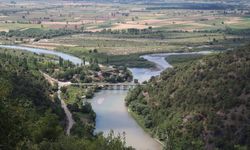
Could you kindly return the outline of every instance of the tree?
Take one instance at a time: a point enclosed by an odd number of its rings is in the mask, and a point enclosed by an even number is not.
[[[93,58],[91,56],[89,62],[91,65],[93,62]]]
[[[90,113],[92,111],[92,107],[90,103],[89,102],[85,102],[82,106],[81,104],[81,112],[86,113]]]
[[[106,63],[109,64],[109,57],[107,55],[106,59]]]
[[[59,66],[62,67],[63,65],[63,60],[60,56],[59,58]]]
[[[98,59],[96,57],[94,60],[95,65],[96,64],[98,64]]]
[[[64,87],[60,87],[62,88],[60,89],[62,93],[66,93],[67,91],[67,87],[63,86]]]
[[[83,62],[84,67],[86,62],[86,61],[85,57],[82,58]]]

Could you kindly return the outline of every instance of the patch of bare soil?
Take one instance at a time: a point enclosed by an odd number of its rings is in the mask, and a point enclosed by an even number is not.
[[[229,19],[224,22],[227,24],[236,24],[240,22],[241,21],[243,20],[239,17],[229,17],[231,18],[227,18]]]

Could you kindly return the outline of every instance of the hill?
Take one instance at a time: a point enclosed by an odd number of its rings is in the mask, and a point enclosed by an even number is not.
[[[71,136],[66,136],[64,132],[65,124],[65,115],[61,107],[61,104],[56,94],[57,89],[53,89],[40,73],[38,69],[39,67],[38,62],[35,63],[34,58],[23,52],[20,56],[17,51],[11,52],[7,52],[6,50],[0,49],[0,73],[0,131],[0,149],[3,150],[26,149],[33,150],[57,149],[64,150],[76,150],[83,149],[96,150],[101,148],[115,150],[133,149],[131,148],[126,148],[122,137],[115,137],[112,132],[106,139],[101,134],[95,135],[92,130],[89,129],[83,125],[79,127],[78,126],[74,127],[74,130]],[[80,128],[82,130],[76,130]]]
[[[126,103],[132,111],[137,120],[148,130],[158,138],[166,143],[166,149],[222,149],[226,150],[237,149],[245,149],[249,148],[250,138],[250,53],[250,46],[237,50],[231,51],[206,57],[193,62],[166,70],[157,78],[152,78],[146,86],[138,87],[129,93],[126,99]]]

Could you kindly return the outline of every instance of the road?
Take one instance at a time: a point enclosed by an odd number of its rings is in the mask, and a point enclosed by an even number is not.
[[[67,122],[66,134],[69,135],[70,135],[70,131],[73,126],[75,123],[74,118],[73,120],[72,114],[67,107],[66,103],[64,101],[61,97],[61,90],[60,90],[63,85],[58,84],[58,88],[59,90],[57,91],[58,97],[59,98],[61,102],[61,106],[63,109],[66,115],[68,123]]]
[[[63,109],[66,115],[66,116],[68,122],[67,123],[66,134],[69,135],[70,135],[70,131],[73,126],[75,123],[74,118],[73,120],[72,114],[67,107],[67,105],[61,97],[61,89],[60,91],[61,87],[67,86],[72,84],[70,83],[72,82],[61,82],[56,79],[55,79],[51,77],[47,74],[40,71],[48,82],[52,85],[55,85],[57,82],[58,86],[58,92],[57,90],[58,97],[61,102],[61,106]]]
[[[73,120],[72,114],[67,107],[67,105],[64,101],[61,96],[61,87],[72,85],[89,86],[97,85],[100,86],[131,86],[135,86],[139,84],[133,83],[77,83],[65,82],[61,82],[56,79],[53,78],[47,74],[41,71],[40,71],[48,82],[52,85],[58,84],[58,92],[57,90],[58,98],[59,98],[61,102],[61,106],[63,109],[66,115],[68,123],[67,121],[66,135],[70,135],[70,131],[73,126],[75,123],[74,118]]]

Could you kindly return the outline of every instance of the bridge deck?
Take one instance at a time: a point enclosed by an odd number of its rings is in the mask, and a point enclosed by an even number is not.
[[[139,85],[143,85],[145,84],[133,83],[72,83],[72,85],[76,85],[87,86],[97,86],[95,85],[100,86],[134,86]]]

